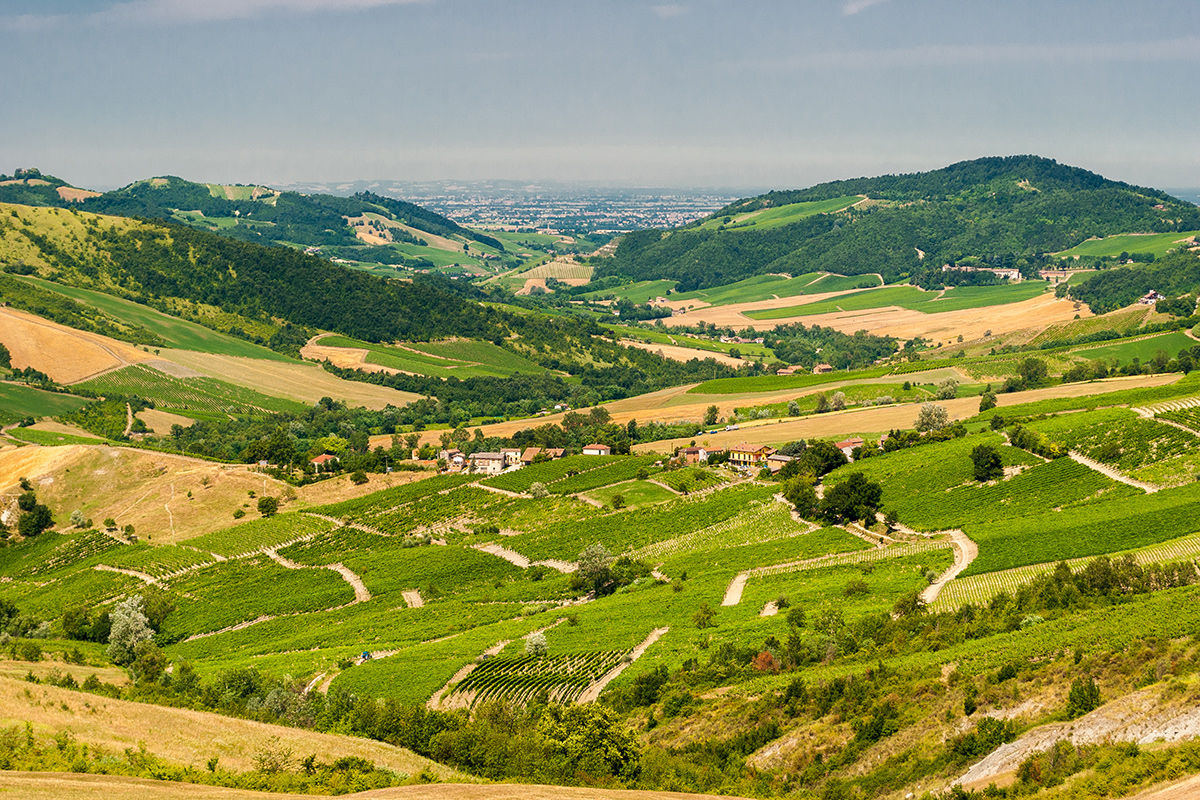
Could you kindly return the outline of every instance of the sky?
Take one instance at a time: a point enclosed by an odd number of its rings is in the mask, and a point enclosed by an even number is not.
[[[0,173],[32,165],[80,186],[105,189],[164,173],[201,181],[281,184],[308,181],[482,179],[581,181],[616,186],[798,188],[833,179],[924,170],[986,155],[1037,154],[1132,183],[1161,187],[1200,187],[1200,2],[1116,2],[1101,0],[640,0],[0,0]]]

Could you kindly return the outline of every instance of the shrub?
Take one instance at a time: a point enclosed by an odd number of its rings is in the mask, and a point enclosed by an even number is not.
[[[542,657],[548,654],[548,643],[544,633],[538,632],[526,637],[525,648],[525,654],[537,657]]]
[[[265,496],[258,499],[257,505],[257,509],[263,517],[269,517],[277,513],[279,506],[278,500],[270,496]]]

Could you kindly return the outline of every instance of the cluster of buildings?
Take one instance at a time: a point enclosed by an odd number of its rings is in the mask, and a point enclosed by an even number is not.
[[[779,376],[784,376],[808,372],[808,368],[798,365],[794,365],[778,369],[775,374]],[[831,365],[826,363],[820,363],[814,365],[811,372],[818,375],[833,372],[835,368]]]
[[[548,460],[561,459],[565,454],[564,448],[550,448],[528,447],[523,450],[516,448],[506,448],[496,452],[480,452],[468,455],[457,449],[450,449],[439,451],[438,458],[445,461],[449,470],[453,472],[466,472],[490,475],[499,474],[507,470],[530,465],[542,455]],[[612,450],[609,445],[594,443],[585,446],[582,451],[584,455],[612,455]]]
[[[947,264],[942,266],[942,272],[952,271],[967,272],[990,272],[1001,278],[1007,279],[1011,283],[1018,283],[1022,281],[1022,276],[1019,270],[1014,268],[1000,268],[978,267],[962,265],[951,265]]]

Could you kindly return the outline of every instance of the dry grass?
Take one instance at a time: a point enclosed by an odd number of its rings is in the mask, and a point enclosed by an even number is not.
[[[144,421],[149,428],[156,434],[164,435],[169,433],[173,425],[177,424],[187,428],[196,423],[193,419],[161,410],[147,408],[139,412],[136,416]],[[88,435],[85,431],[81,435]]]
[[[695,359],[703,360],[710,358],[722,364],[734,367],[739,367],[745,364],[745,360],[735,358],[725,353],[690,348],[681,346],[642,342],[625,339],[620,342],[626,346],[633,347],[656,353],[668,359],[685,362]]]
[[[56,189],[56,193],[64,200],[71,202],[79,202],[87,198],[99,196],[102,193],[94,191],[65,186],[61,186]]]
[[[12,308],[0,307],[0,327],[4,332],[4,342],[11,352],[13,367],[18,368],[33,367],[47,374],[58,383],[72,383],[85,380],[100,373],[133,363],[151,360],[154,356],[125,343],[96,334],[73,329]]]
[[[259,792],[113,776],[52,773],[4,772],[0,774],[0,793],[10,792],[26,800],[60,800],[65,797],[81,800],[259,800],[263,798],[331,800],[328,796],[284,794],[266,794]],[[663,792],[629,791],[533,785],[432,784],[406,786],[339,796],[344,800],[715,800],[714,796]]]
[[[17,661],[4,659],[0,661],[0,677],[14,680],[23,681],[30,672],[40,679],[44,679],[56,671],[61,674],[69,674],[81,685],[89,676],[94,675],[101,681],[115,685],[126,685],[129,681],[126,670],[115,667],[100,667],[88,665],[73,665],[57,660],[44,660],[37,662]]]
[[[124,701],[45,685],[33,685],[9,678],[0,678],[0,726],[33,724],[35,736],[46,738],[68,729],[80,743],[119,752],[144,742],[149,752],[168,761],[203,769],[210,758],[217,756],[223,768],[240,771],[254,770],[254,756],[267,748],[272,737],[278,737],[280,747],[290,748],[298,758],[313,752],[326,761],[349,756],[363,757],[381,767],[412,775],[426,768],[445,780],[463,779],[459,773],[401,748],[362,738],[335,735],[226,717],[217,714]]]
[[[301,354],[304,359],[316,362],[328,361],[335,366],[342,368],[357,369],[369,372],[382,372],[392,374],[397,374],[403,371],[381,365],[368,363],[366,359],[370,351],[363,348],[352,348],[328,346],[317,344],[317,336],[301,349]]]
[[[275,396],[287,398],[306,403],[315,403],[325,396],[343,400],[352,406],[363,406],[373,409],[382,409],[389,404],[399,407],[421,398],[417,394],[399,391],[380,386],[341,379],[327,372],[316,364],[273,361],[181,350],[160,350],[160,357],[218,379]]]

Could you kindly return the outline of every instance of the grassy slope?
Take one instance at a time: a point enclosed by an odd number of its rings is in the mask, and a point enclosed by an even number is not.
[[[727,229],[766,229],[778,227],[813,215],[840,211],[863,199],[861,195],[840,197],[824,200],[794,203],[736,215],[731,218],[729,223],[724,222],[724,216],[707,220],[697,227],[714,230],[723,226]]]
[[[1089,359],[1119,360],[1123,364],[1131,363],[1135,358],[1147,363],[1160,350],[1166,351],[1169,356],[1173,357],[1182,349],[1189,349],[1198,343],[1180,331],[1160,335],[1131,342],[1111,344],[1089,349],[1073,351],[1074,355]]]
[[[78,409],[90,401],[69,395],[44,391],[20,384],[0,383],[0,424],[12,423],[29,416],[38,417],[59,415]]]
[[[1196,235],[1200,235],[1200,231],[1153,234],[1124,234],[1089,240],[1059,254],[1063,257],[1078,256],[1106,256],[1117,257],[1123,252],[1152,253],[1157,257],[1163,257],[1168,251],[1177,248],[1180,241]]]
[[[747,316],[760,321],[843,311],[856,311],[894,306],[929,313],[963,310],[1020,302],[1038,296],[1048,285],[1042,281],[1026,281],[1019,284],[975,287],[958,287],[947,289],[943,295],[908,286],[893,286],[846,295],[805,305],[747,312]]]
[[[278,361],[293,361],[288,357],[264,347],[218,332],[192,322],[168,315],[138,303],[91,290],[69,287],[32,277],[23,277],[27,280],[43,288],[54,291],[96,308],[118,319],[135,323],[159,335],[171,345],[180,349]]]

